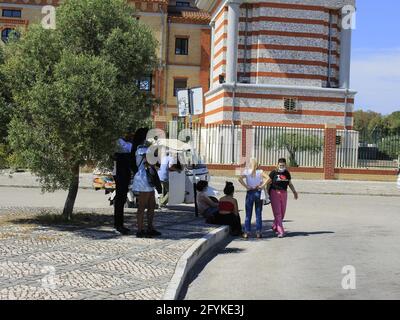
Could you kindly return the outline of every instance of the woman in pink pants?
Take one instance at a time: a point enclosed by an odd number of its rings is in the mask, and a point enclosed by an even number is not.
[[[283,221],[285,216],[287,204],[287,189],[289,186],[293,193],[296,200],[298,199],[298,195],[291,181],[291,177],[290,173],[287,169],[286,163],[286,159],[282,158],[278,160],[278,164],[277,169],[273,170],[269,175],[268,184],[270,187],[270,196],[271,204],[274,216],[274,222],[272,226],[273,231],[277,234],[279,238],[284,237],[284,232]]]

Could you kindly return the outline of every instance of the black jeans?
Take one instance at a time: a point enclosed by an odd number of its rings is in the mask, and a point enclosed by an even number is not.
[[[117,228],[123,227],[124,221],[124,206],[126,202],[129,185],[132,176],[129,161],[129,154],[117,154],[116,159],[117,163],[115,180],[116,184],[116,194],[114,204],[114,226]]]

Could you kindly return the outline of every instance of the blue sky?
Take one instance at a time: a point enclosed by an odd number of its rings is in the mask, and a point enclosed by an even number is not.
[[[355,109],[372,110],[384,114],[388,114],[394,111],[400,111],[400,15],[400,0],[357,0],[356,30],[353,31],[353,39],[351,81],[351,88],[359,92],[356,97]]]

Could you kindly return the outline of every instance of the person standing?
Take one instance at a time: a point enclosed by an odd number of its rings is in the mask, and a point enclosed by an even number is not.
[[[245,226],[245,231],[242,236],[247,239],[251,233],[251,223],[252,217],[253,207],[255,207],[256,220],[256,238],[262,238],[262,216],[263,200],[261,200],[261,193],[263,189],[266,185],[268,180],[268,177],[259,167],[258,161],[256,159],[252,158],[249,166],[240,177],[239,182],[247,189],[245,207],[246,211]]]
[[[131,171],[132,169],[131,164],[133,160],[132,155],[132,143],[128,141],[130,136],[126,135],[117,141],[117,149],[114,156],[115,158],[115,172],[116,194],[114,204],[114,226],[117,231],[126,236],[130,231],[128,228],[124,227],[124,206],[127,199],[127,196],[129,185],[131,178]]]
[[[148,146],[143,140],[143,144],[138,146],[136,153],[136,163],[138,170],[134,177],[131,189],[135,194],[139,194],[138,199],[137,222],[137,230],[136,237],[140,238],[158,236],[162,234],[156,230],[153,225],[154,215],[156,203],[154,186],[151,185],[147,174],[147,167],[151,165],[147,162],[147,154],[149,150]],[[144,213],[147,208],[147,230],[144,229]]]
[[[171,152],[167,152],[167,154],[161,159],[160,170],[158,171],[160,180],[162,187],[162,196],[160,200],[160,207],[166,207],[167,204],[169,199],[169,173],[174,171],[178,171],[176,168],[176,163],[175,158],[169,153]]]
[[[270,185],[270,196],[271,204],[274,216],[274,222],[272,226],[272,230],[276,233],[279,238],[283,238],[285,233],[283,225],[283,219],[284,221],[287,205],[287,191],[288,187],[292,190],[295,199],[298,200],[298,195],[291,181],[291,175],[287,168],[286,159],[282,158],[278,160],[278,164],[276,169],[270,172],[269,177],[267,184]]]

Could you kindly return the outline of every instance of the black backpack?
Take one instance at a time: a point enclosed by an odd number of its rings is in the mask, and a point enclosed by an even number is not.
[[[148,181],[149,184],[156,189],[159,194],[163,193],[162,192],[162,188],[161,181],[160,181],[158,173],[154,165],[147,165],[149,166],[145,166],[145,169]],[[143,157],[141,163],[139,164],[139,168],[143,162],[145,157]]]

